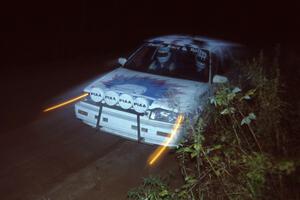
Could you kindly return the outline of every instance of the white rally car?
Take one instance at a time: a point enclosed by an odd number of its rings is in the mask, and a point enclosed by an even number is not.
[[[224,74],[229,66],[230,61],[234,58],[236,50],[241,46],[233,43],[199,37],[175,35],[154,38],[148,40],[127,59],[123,58],[119,58],[120,67],[104,75],[83,90],[90,95],[83,100],[75,104],[76,117],[92,127],[98,128],[106,132],[146,143],[162,145],[170,136],[178,115],[183,115],[193,121],[201,112],[205,103],[210,95],[213,84],[218,83],[226,82],[227,79]],[[168,146],[176,146],[179,140],[185,133],[183,125],[173,139],[168,144]]]

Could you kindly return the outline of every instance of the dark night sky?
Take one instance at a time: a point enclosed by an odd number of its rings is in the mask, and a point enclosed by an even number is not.
[[[300,32],[296,29],[300,27],[299,12],[299,6],[283,1],[266,3],[251,1],[247,2],[243,1],[234,2],[226,1],[197,0],[165,1],[142,0],[138,1],[119,0],[94,1],[60,1],[56,0],[48,1],[30,1],[6,1],[0,5],[0,85],[4,88],[0,91],[6,96],[0,100],[2,115],[1,123],[11,127],[17,126],[21,121],[28,120],[42,109],[43,103],[71,88],[89,79],[103,71],[101,63],[109,59],[123,56],[138,46],[144,39],[154,36],[166,34],[191,34],[207,36],[230,40],[259,48],[279,42],[294,48],[298,46]],[[289,75],[289,80],[297,80],[298,76],[291,69],[293,78]],[[83,64],[91,61],[95,62],[94,66]],[[296,83],[292,83],[290,88],[295,88]],[[295,63],[293,69],[299,69]]]
[[[227,39],[251,45],[258,45],[267,43],[290,42],[300,33],[296,30],[300,25],[298,6],[284,2],[274,3],[276,2],[264,3],[252,1],[248,2],[241,1],[237,2],[223,1],[217,1],[213,3],[209,1],[192,0],[178,1],[161,1],[165,3],[154,1],[123,1],[111,0],[109,1],[47,1],[35,1],[11,2],[1,6],[1,46],[5,56],[1,61],[10,65],[20,58],[25,62],[30,63],[34,60],[50,60],[62,58],[70,58],[82,55],[102,53],[114,53],[111,49],[119,49],[114,52],[118,53],[125,49],[134,48],[141,40],[155,35],[177,33],[205,35]]]

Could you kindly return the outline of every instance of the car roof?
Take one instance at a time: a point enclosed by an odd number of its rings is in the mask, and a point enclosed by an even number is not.
[[[224,49],[233,47],[242,46],[242,45],[235,43],[222,40],[205,37],[200,36],[180,35],[164,35],[166,36],[162,36],[153,38],[146,40],[146,42],[154,44],[177,45],[175,46],[187,46],[206,49],[210,51],[217,51],[221,48]]]

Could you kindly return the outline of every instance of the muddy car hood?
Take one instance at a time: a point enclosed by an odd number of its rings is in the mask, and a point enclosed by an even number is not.
[[[174,111],[181,112],[193,112],[199,103],[200,98],[204,94],[208,92],[209,84],[207,83],[202,83],[194,81],[173,78],[145,73],[135,71],[123,68],[117,68],[117,69],[106,74],[94,82],[84,89],[85,92],[90,93],[93,88],[101,88],[105,93],[108,91],[113,91],[119,94],[127,94],[135,98],[140,97],[146,99],[149,103],[148,109],[161,108]]]

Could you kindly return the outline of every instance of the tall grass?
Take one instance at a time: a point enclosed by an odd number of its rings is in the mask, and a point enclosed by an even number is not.
[[[238,64],[240,70],[239,77],[234,83],[219,85],[215,88],[215,93],[207,104],[207,108],[201,116],[196,124],[190,127],[188,137],[177,149],[177,155],[183,179],[183,185],[175,189],[169,187],[162,179],[146,178],[144,184],[129,193],[129,199],[213,199],[288,199],[300,198],[297,194],[291,192],[291,180],[294,176],[298,161],[289,157],[289,149],[294,147],[287,146],[290,134],[285,123],[288,114],[287,105],[282,99],[281,79],[277,54],[273,60],[265,59],[262,52],[258,58]]]

